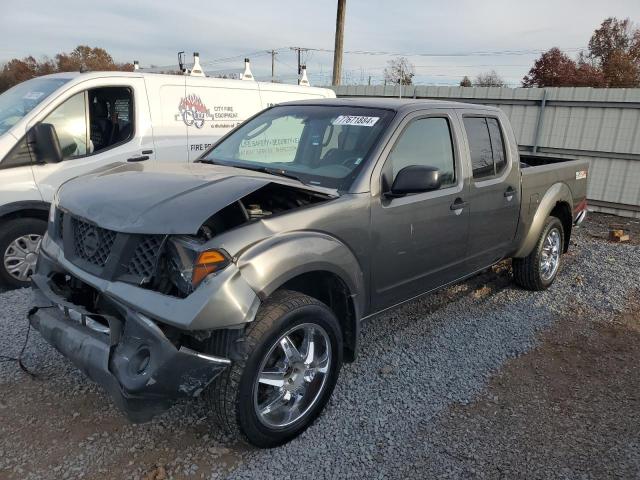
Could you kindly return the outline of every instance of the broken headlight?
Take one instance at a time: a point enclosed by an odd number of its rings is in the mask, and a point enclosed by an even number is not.
[[[216,249],[202,250],[202,244],[196,239],[192,237],[181,236],[177,237],[171,237],[168,242],[169,264],[168,266],[172,283],[182,292],[187,295],[191,293],[207,276],[224,268],[228,265],[230,261],[228,255],[224,251]]]

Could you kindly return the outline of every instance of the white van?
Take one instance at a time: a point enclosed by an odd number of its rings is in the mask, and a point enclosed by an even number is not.
[[[292,85],[188,76],[136,72],[61,73],[35,78],[15,86],[0,96],[0,285],[16,287],[27,286],[36,260],[40,238],[45,230],[49,206],[58,187],[68,179],[121,162],[146,161],[186,162],[195,160],[210,145],[240,123],[270,105],[291,100],[336,97],[332,90]],[[47,135],[58,138],[59,151],[48,152],[38,148],[38,138]]]

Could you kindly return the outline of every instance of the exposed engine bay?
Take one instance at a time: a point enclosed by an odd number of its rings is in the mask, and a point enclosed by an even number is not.
[[[309,205],[325,201],[332,198],[328,195],[274,183],[270,183],[222,209],[207,220],[199,230],[198,235],[204,240],[208,240],[224,232],[248,222],[279,214]]]
[[[195,236],[171,236],[164,242],[164,247],[157,257],[157,265],[153,276],[139,285],[173,296],[184,297],[193,292],[193,265],[197,263],[193,253],[197,251],[200,245],[225,232],[245,224],[314,204],[326,201],[333,198],[329,195],[275,183],[269,183],[263,187],[230,204],[214,214],[202,225]]]

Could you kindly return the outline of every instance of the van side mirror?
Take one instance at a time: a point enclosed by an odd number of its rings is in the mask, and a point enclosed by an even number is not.
[[[430,166],[418,165],[413,165],[402,168],[397,174],[390,191],[384,196],[393,197],[397,197],[412,193],[420,193],[439,189],[441,186],[441,178],[439,169]]]
[[[34,154],[36,163],[58,163],[63,160],[63,156],[57,134],[54,125],[47,123],[38,123],[29,130],[27,140]]]

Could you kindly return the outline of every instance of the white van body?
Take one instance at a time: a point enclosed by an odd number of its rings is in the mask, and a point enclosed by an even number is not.
[[[16,86],[0,95],[0,284],[12,284],[8,271],[13,268],[13,286],[28,285],[15,276],[29,277],[30,271],[23,261],[20,265],[27,271],[18,273],[15,266],[28,249],[28,242],[35,243],[44,230],[30,233],[39,223],[44,228],[50,203],[59,186],[71,178],[121,162],[134,161],[190,162],[196,159],[215,141],[249,117],[274,104],[292,100],[334,98],[334,91],[327,89],[261,82],[136,72],[60,73],[36,78]],[[58,163],[35,163],[26,142],[27,132],[38,123],[54,123],[66,159]],[[21,242],[7,244],[6,238],[8,229],[13,229]],[[13,102],[19,105],[14,116],[8,111],[14,108]],[[21,228],[15,228],[15,219],[20,219]],[[34,219],[40,222],[30,222],[23,219]],[[35,264],[35,255],[28,260]]]

